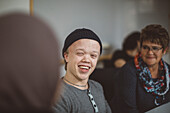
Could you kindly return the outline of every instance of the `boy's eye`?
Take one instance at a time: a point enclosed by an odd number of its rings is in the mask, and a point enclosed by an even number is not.
[[[82,55],[85,53],[81,52],[77,52],[77,55],[81,56]]]
[[[91,55],[92,58],[96,58],[98,56],[94,54]]]

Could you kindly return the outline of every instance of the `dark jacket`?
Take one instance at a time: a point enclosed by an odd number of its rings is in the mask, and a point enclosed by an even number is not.
[[[114,111],[114,113],[143,113],[156,107],[157,107],[154,102],[155,101],[154,97],[151,93],[147,93],[143,87],[137,76],[137,71],[133,60],[131,60],[131,61],[124,65],[122,69],[121,68],[119,76],[117,79],[117,84],[116,82],[117,87],[115,96],[112,99],[110,103],[112,111]],[[168,91],[165,95],[165,99],[166,100],[162,101],[161,105],[170,101],[170,91]]]

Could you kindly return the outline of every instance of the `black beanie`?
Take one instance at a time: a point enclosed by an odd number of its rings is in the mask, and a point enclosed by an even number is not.
[[[64,56],[64,52],[66,52],[66,51],[71,44],[78,40],[83,39],[90,39],[94,40],[98,42],[100,46],[100,55],[102,52],[102,45],[101,41],[97,35],[92,31],[88,29],[83,28],[81,29],[77,29],[68,35],[66,39],[65,40],[64,46],[62,52],[63,58]]]

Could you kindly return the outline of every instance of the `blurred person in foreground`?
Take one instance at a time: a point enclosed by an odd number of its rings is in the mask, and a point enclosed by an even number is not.
[[[59,76],[59,63],[58,46],[56,38],[49,27],[43,22],[36,17],[30,16],[23,13],[14,13],[10,14],[4,15],[0,17],[0,113],[52,113],[51,107],[56,100],[59,94],[60,85]]]
[[[167,30],[160,25],[156,24],[150,24],[152,25],[147,25],[143,30],[142,28],[140,39],[140,46],[141,44],[140,53],[136,56],[135,56],[134,60],[124,65],[120,72],[118,84],[118,88],[116,98],[112,99],[111,104],[111,109],[117,111],[114,113],[143,113],[170,101],[169,80],[170,75],[169,73],[170,67],[162,58],[163,55],[167,52],[169,44],[169,36]]]
[[[84,28],[82,29],[77,29],[68,35],[65,41],[62,52],[63,58],[64,56],[66,73],[65,76],[61,79],[63,80],[64,88],[59,100],[54,107],[54,111],[57,113],[111,113],[111,110],[106,100],[105,99],[102,86],[99,83],[92,80],[89,80],[89,77],[94,70],[96,66],[97,62],[102,51],[102,44],[99,38],[94,32],[89,29]]]

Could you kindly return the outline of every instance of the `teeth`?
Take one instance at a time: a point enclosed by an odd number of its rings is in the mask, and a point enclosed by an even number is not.
[[[89,67],[84,66],[80,66],[80,68],[85,69],[89,69]]]

